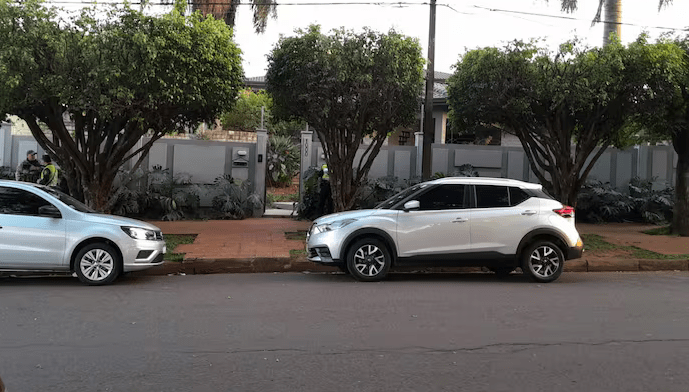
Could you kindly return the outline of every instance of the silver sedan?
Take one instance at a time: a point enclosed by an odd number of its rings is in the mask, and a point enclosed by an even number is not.
[[[74,272],[82,282],[91,285],[100,285],[112,283],[121,273],[146,269],[163,263],[166,248],[162,233],[158,227],[145,222],[123,217],[97,213],[74,198],[48,187],[28,183],[11,181],[0,181],[0,273],[23,272],[55,273]]]

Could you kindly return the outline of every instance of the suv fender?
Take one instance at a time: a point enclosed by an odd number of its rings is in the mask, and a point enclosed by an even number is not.
[[[554,239],[556,244],[562,247],[561,251],[566,255],[568,254],[569,246],[563,234],[551,228],[539,228],[531,231],[524,236],[520,242],[518,246],[516,256],[520,258],[522,253],[528,244],[532,242],[536,238],[541,237],[549,237]]]
[[[397,251],[395,243],[392,237],[386,231],[376,228],[372,228],[361,228],[349,234],[344,241],[341,250],[340,259],[346,262],[346,256],[352,243],[359,238],[368,236],[379,237],[387,246],[391,254],[393,266],[397,258]]]

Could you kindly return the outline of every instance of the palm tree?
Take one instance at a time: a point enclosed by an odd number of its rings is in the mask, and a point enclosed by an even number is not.
[[[611,32],[615,32],[618,37],[621,37],[622,5],[622,0],[599,0],[598,10],[591,24],[601,22],[601,16],[604,5],[605,7],[605,13],[603,45],[607,45],[609,42]],[[578,6],[578,0],[561,0],[561,7],[562,11],[569,13],[576,11]],[[659,0],[658,11],[672,2],[672,0]]]
[[[238,6],[242,3],[242,0],[192,0],[192,11],[200,10],[205,15],[211,14],[217,19],[221,19],[231,26],[235,26],[235,18]],[[253,22],[256,33],[264,33],[269,15],[276,19],[276,10],[277,4],[275,0],[249,0],[245,4],[250,4],[253,12]]]

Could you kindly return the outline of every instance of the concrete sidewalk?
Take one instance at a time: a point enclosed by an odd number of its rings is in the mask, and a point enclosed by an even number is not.
[[[326,271],[338,271],[333,268],[320,266],[307,261],[304,255],[290,256],[290,250],[304,250],[303,236],[312,222],[295,220],[287,218],[253,218],[239,221],[233,220],[160,222],[150,222],[161,228],[165,234],[198,234],[194,243],[180,245],[175,249],[175,253],[185,253],[184,262],[167,262],[162,266],[153,268],[143,272],[147,274],[190,273],[249,272]],[[689,238],[665,236],[650,236],[641,232],[656,226],[633,224],[576,224],[581,234],[599,234],[608,242],[620,245],[630,245],[663,254],[689,254]],[[618,271],[689,270],[689,260],[634,260],[627,258],[585,254],[582,259],[565,262],[565,271]],[[296,233],[295,237],[285,233]]]

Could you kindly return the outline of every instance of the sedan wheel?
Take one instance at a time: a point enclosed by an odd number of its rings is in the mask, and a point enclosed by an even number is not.
[[[564,256],[562,250],[556,245],[548,241],[538,241],[526,249],[524,253],[523,268],[526,274],[530,276],[532,280],[543,283],[551,282],[557,279],[562,273],[564,265]]]
[[[362,239],[356,242],[350,249],[347,259],[347,266],[349,271],[355,279],[362,281],[377,281],[383,279],[389,270],[392,260],[389,252],[385,244],[379,240],[373,238],[369,239]]]
[[[102,285],[111,283],[119,274],[121,262],[117,253],[114,248],[106,244],[90,244],[80,250],[76,257],[75,266],[75,271],[80,280],[85,284],[94,285]]]

